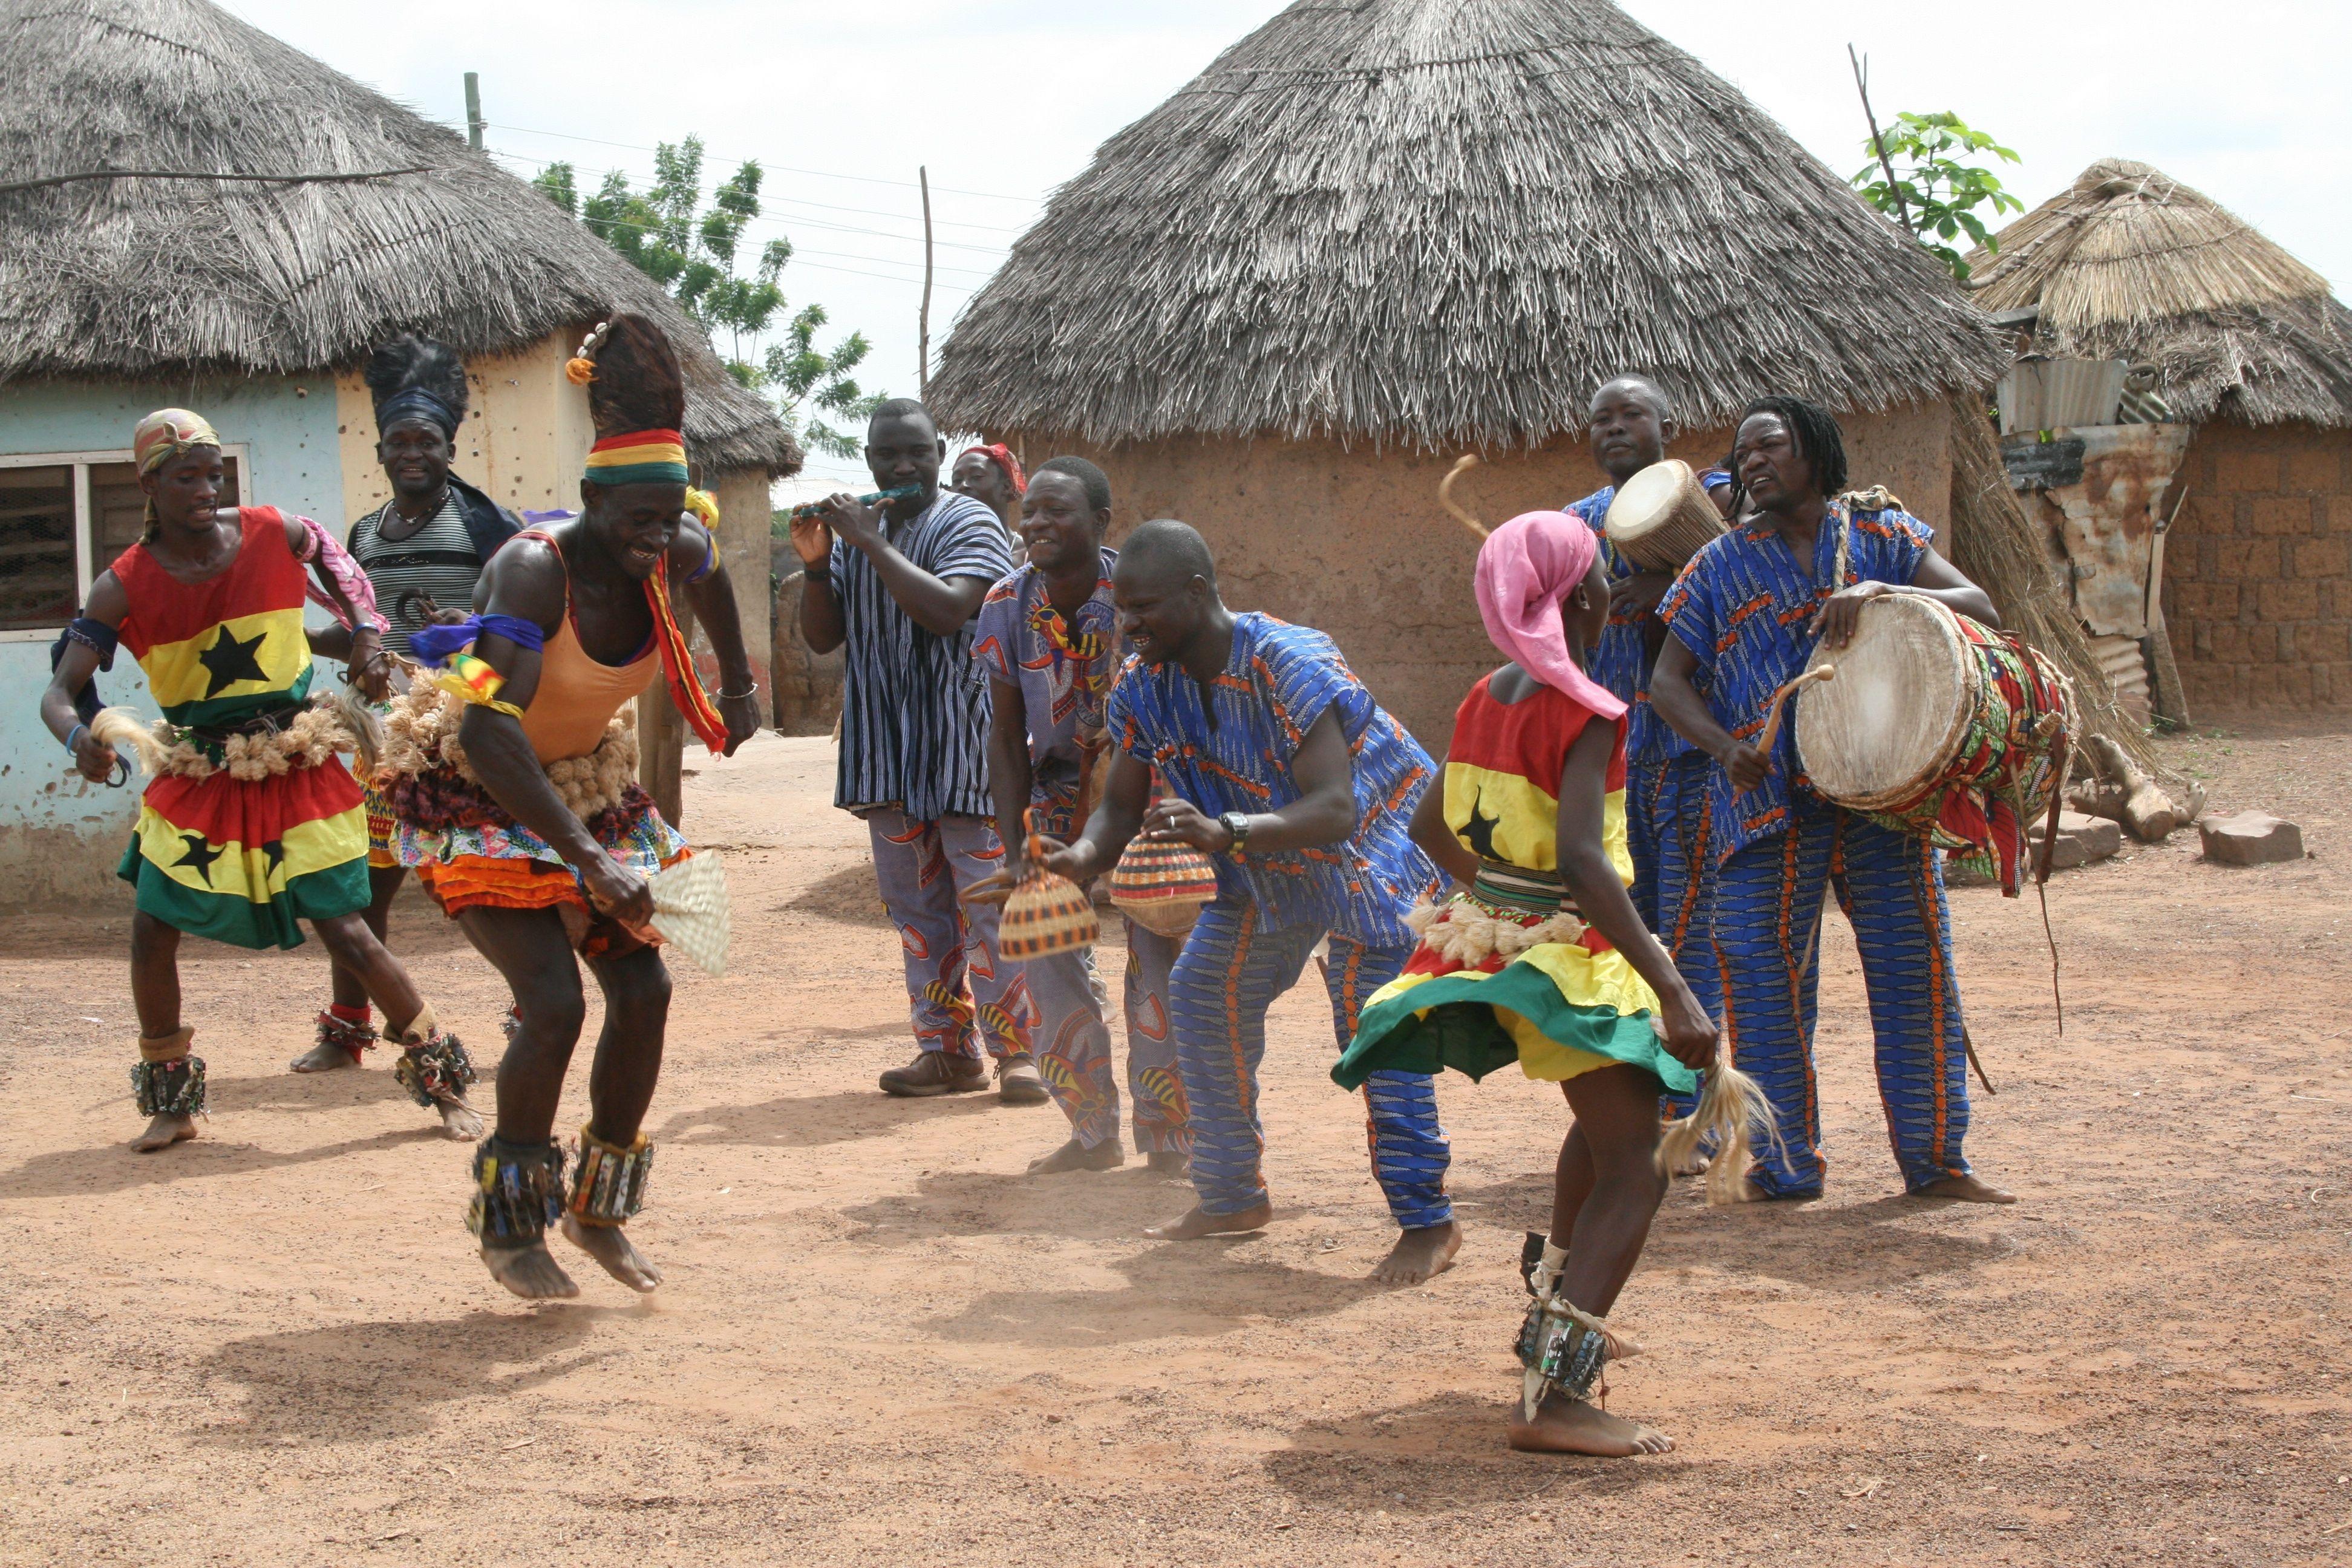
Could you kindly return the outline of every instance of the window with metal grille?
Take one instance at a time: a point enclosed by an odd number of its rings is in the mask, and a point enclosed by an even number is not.
[[[95,576],[141,538],[146,504],[128,452],[0,455],[0,641],[48,640],[77,614]],[[224,450],[225,483],[220,506],[239,505],[242,447]]]

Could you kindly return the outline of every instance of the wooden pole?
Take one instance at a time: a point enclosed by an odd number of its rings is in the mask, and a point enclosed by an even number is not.
[[[671,699],[666,681],[657,680],[636,699],[636,717],[640,752],[639,783],[652,797],[666,821],[676,828],[683,825],[682,765],[688,726]],[[673,601],[673,611],[690,646],[694,626],[691,607],[681,600]]]
[[[486,122],[481,109],[478,73],[469,71],[463,74],[467,112],[468,146],[475,151],[482,151],[484,143],[483,133]]]
[[[1906,228],[1914,231],[1906,202],[1903,196],[1867,96],[1866,77],[1863,63],[1850,42],[1849,55],[1874,145],[1890,192],[1895,200]]]
[[[928,405],[929,341],[929,324],[934,270],[933,233],[930,200],[929,193],[927,166],[919,167],[925,228],[925,268],[923,290],[919,319],[919,395]]]

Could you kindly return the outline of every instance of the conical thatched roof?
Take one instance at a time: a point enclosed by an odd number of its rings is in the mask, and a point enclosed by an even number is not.
[[[1301,0],[1223,54],[1176,96],[1105,143],[967,308],[943,351],[931,397],[948,421],[974,429],[1055,431],[1102,443],[1190,435],[1328,437],[1428,448],[1533,444],[1581,427],[1589,395],[1607,374],[1642,368],[1665,384],[1688,424],[1724,424],[1756,393],[1798,390],[1843,408],[1873,408],[1990,384],[2006,358],[1947,274],[1730,86],[1602,0]]]
[[[471,353],[518,349],[622,307],[664,321],[686,362],[690,387],[687,437],[707,468],[797,470],[801,455],[770,407],[728,378],[701,331],[646,277],[457,135],[201,0],[11,0],[0,13],[0,379],[297,373],[348,366],[400,330],[424,330]],[[110,168],[245,174],[423,170],[383,178],[304,184],[122,177],[8,190],[21,182]]]
[[[2332,297],[2326,280],[2210,198],[2142,163],[2111,158],[2092,164],[2070,188],[1998,233],[1998,251],[1972,255],[1978,304],[1996,312],[2038,307],[2034,350],[2057,357],[2123,358],[2159,366],[2163,394],[2177,417],[2192,422],[2221,416],[2253,425],[2301,420],[2335,427],[2352,424],[2352,313]]]

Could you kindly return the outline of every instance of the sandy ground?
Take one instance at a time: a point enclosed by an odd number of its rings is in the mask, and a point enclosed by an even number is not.
[[[1277,1220],[1261,1237],[1171,1247],[1139,1237],[1190,1193],[1140,1171],[1029,1181],[1023,1165],[1064,1136],[1055,1110],[884,1100],[872,1077],[908,1053],[896,945],[875,904],[857,826],[830,810],[825,742],[768,739],[690,782],[688,830],[730,858],[737,974],[679,976],[668,1064],[648,1127],[659,1144],[651,1209],[633,1232],[671,1279],[643,1303],[579,1260],[583,1299],[534,1310],[489,1283],[462,1227],[465,1152],[434,1137],[383,1068],[303,1079],[284,1072],[324,991],[320,956],[192,948],[185,981],[215,1094],[205,1139],[162,1156],[131,1156],[122,912],[0,927],[0,1563],[2342,1563],[2352,1560],[2352,1362],[2347,1355],[2347,868],[2352,728],[2170,742],[2223,809],[2258,804],[2301,820],[2315,858],[2248,872],[2201,865],[2193,835],[2055,881],[2049,899],[2065,963],[2067,1035],[2057,1037],[2036,910],[1979,888],[1955,893],[1969,1015],[2000,1094],[1978,1100],[1971,1153],[2025,1201],[2003,1210],[1906,1200],[1885,1147],[1850,936],[1832,916],[1821,1037],[1832,1169],[1826,1202],[1713,1211],[1679,1185],[1619,1311],[1653,1352],[1618,1373],[1612,1404],[1679,1436],[1671,1457],[1612,1463],[1516,1457],[1501,1444],[1522,1297],[1512,1267],[1522,1228],[1542,1223],[1564,1113],[1555,1095],[1510,1076],[1442,1086],[1468,1241],[1457,1269],[1425,1289],[1376,1289],[1364,1276],[1390,1238],[1352,1102],[1328,1084],[1328,1013],[1310,988],[1275,1009],[1266,1098]],[[503,1003],[491,973],[421,900],[403,902],[394,934],[441,1012],[488,1055]],[[584,1116],[585,1060],[575,1064],[563,1126]]]

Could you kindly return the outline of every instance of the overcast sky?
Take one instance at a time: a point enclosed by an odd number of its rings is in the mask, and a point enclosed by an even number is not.
[[[917,166],[930,168],[940,244],[933,345],[1052,187],[1082,170],[1099,142],[1152,108],[1236,39],[1284,8],[1284,0],[908,0],[887,8],[789,0],[410,0],[396,6],[231,0],[236,14],[438,120],[463,124],[462,73],[481,73],[488,143],[526,176],[553,159],[572,160],[590,184],[613,167],[644,176],[655,142],[701,134],[719,177],[753,156],[768,169],[761,238],[789,233],[799,257],[785,277],[793,303],[823,302],[839,331],[860,328],[876,342],[866,384],[913,393],[921,256]],[[1868,54],[1878,111],[1952,110],[2000,136],[2023,157],[2004,177],[2029,205],[2056,193],[2098,156],[2147,160],[2235,210],[2345,289],[2352,279],[2352,5],[2344,0],[2236,0],[2224,7],[2180,1],[1987,0],[1974,6],[1892,6],[1880,0],[1628,0],[1627,10],[1737,85],[1843,176],[1860,165],[1863,129],[1843,50],[1849,40]],[[863,478],[860,466],[812,464],[826,478]]]

